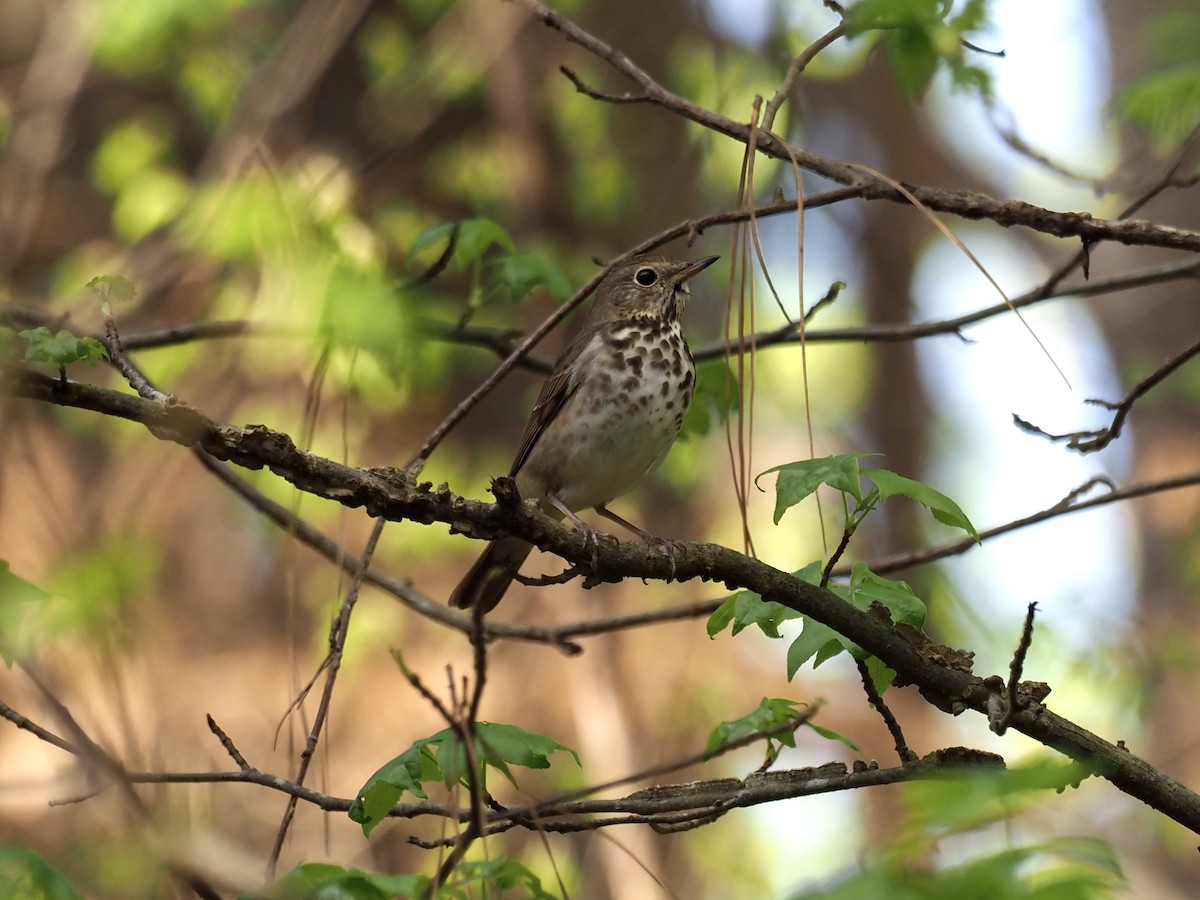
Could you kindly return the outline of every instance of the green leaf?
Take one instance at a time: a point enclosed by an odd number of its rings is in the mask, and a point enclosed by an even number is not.
[[[1044,756],[1022,765],[1008,768],[983,769],[979,768],[948,772],[945,776],[906,783],[900,791],[911,811],[911,826],[929,832],[956,833],[970,831],[995,822],[1005,821],[1045,799],[1048,790],[1062,783],[1064,772],[1069,763]]]
[[[805,615],[802,633],[790,644],[787,656],[787,677],[790,682],[799,670],[807,661],[815,656],[821,661],[842,651],[840,635],[830,627]]]
[[[696,369],[696,383],[692,401],[687,412],[680,435],[681,439],[707,435],[715,422],[721,424],[726,422],[731,414],[738,412],[740,403],[737,376],[724,359],[713,359],[697,364]]]
[[[833,629],[805,615],[802,633],[790,645],[787,656],[787,675],[790,682],[804,664],[812,659],[814,669],[845,651],[866,662],[876,689],[882,695],[894,679],[895,673],[884,664]],[[887,579],[872,573],[864,563],[855,563],[852,567],[850,584],[830,587],[835,594],[862,611],[867,611],[873,602],[879,602],[889,610],[893,621],[920,627],[924,621],[926,610],[924,603],[914,595],[906,583]]]
[[[441,779],[442,771],[428,745],[446,734],[447,730],[431,738],[416,742],[402,754],[385,764],[372,775],[360,790],[348,813],[350,819],[363,826],[364,836],[369,836],[374,827],[380,823],[406,790],[422,800],[429,799],[422,785],[427,782]]]
[[[723,722],[711,733],[706,746],[706,755],[710,757],[715,752],[726,745],[742,740],[752,734],[780,729],[777,733],[766,739],[769,745],[775,743],[790,747],[796,746],[793,731],[785,727],[795,722],[795,728],[806,713],[797,707],[807,707],[807,703],[781,698],[763,698],[757,708],[745,716],[735,720]]]
[[[239,895],[246,900],[386,900],[390,898],[417,898],[422,896],[429,886],[429,878],[419,875],[374,873],[358,869],[347,869],[327,863],[303,863],[263,891]]]
[[[1179,145],[1200,123],[1200,62],[1190,61],[1160,72],[1134,80],[1112,101],[1116,111],[1151,139],[1160,153],[1166,153]]]
[[[118,302],[129,302],[136,298],[136,289],[130,280],[122,276],[106,276],[96,276],[87,283],[87,287],[103,300],[108,300]]]
[[[886,30],[927,25],[941,20],[948,8],[941,0],[860,0],[847,6],[843,22],[848,36],[857,36],[869,30]]]
[[[448,241],[453,233],[457,224],[453,222],[445,222],[432,227],[420,234],[409,247],[408,255],[411,260],[427,248],[435,244]]]
[[[423,800],[428,798],[422,784],[441,781],[448,786],[467,782],[467,757],[457,732],[448,728],[429,737],[417,741],[406,751],[383,766],[364,783],[348,813],[351,819],[362,826],[366,837],[381,822],[406,790]],[[548,737],[509,725],[477,721],[475,755],[478,777],[486,787],[485,773],[488,768],[496,769],[516,786],[508,765],[542,769],[550,767],[548,755],[558,749],[567,752],[581,765],[577,752]]]
[[[494,896],[509,890],[522,889],[522,896],[535,900],[557,900],[556,896],[545,891],[539,878],[527,867],[515,860],[502,856],[486,860],[467,862],[459,865],[448,883],[458,890],[475,884],[486,885],[494,890],[483,891],[479,896]],[[456,896],[467,896],[461,893]]]
[[[776,502],[773,521],[778,524],[784,512],[799,503],[825,484],[860,501],[862,498],[858,460],[863,457],[877,454],[865,453],[851,453],[789,463],[769,469],[762,473],[758,477],[775,472],[779,472],[776,484]]]
[[[734,637],[747,627],[756,626],[769,638],[778,638],[782,637],[778,630],[779,624],[787,620],[801,617],[800,613],[774,601],[765,601],[756,593],[749,591],[742,591],[726,599],[711,616],[707,625],[707,630],[710,637],[714,637],[732,623],[732,633]]]
[[[107,359],[108,355],[104,345],[96,339],[89,337],[79,338],[65,330],[61,330],[56,334],[52,334],[44,325],[33,329],[20,331],[18,335],[28,342],[23,361],[58,366],[65,366],[78,361],[85,361],[94,367],[97,359]]]
[[[0,896],[14,900],[77,900],[81,896],[66,877],[35,851],[20,846],[0,846]]]
[[[932,79],[941,61],[941,56],[931,37],[930,31],[924,28],[900,28],[885,41],[888,62],[903,97],[910,101],[919,98]]]
[[[549,754],[556,751],[564,751],[573,757],[577,765],[582,766],[578,752],[547,736],[522,729],[512,725],[496,723],[478,722],[476,726],[476,736],[482,747],[481,760],[489,764],[501,762],[537,769],[546,769],[550,767]]]
[[[24,640],[21,632],[31,604],[37,603],[52,596],[37,586],[13,574],[7,561],[0,559],[0,656],[9,668],[17,658],[25,652]]]
[[[953,16],[954,5],[940,0],[860,0],[848,7],[843,21],[849,38],[876,31],[894,78],[905,97],[911,100],[921,95],[939,68],[946,65],[956,87],[976,90],[986,94],[990,89],[990,78],[984,70],[965,62],[966,41],[971,34],[987,27],[988,0],[970,0]]]
[[[865,563],[857,562],[852,565],[850,585],[835,588],[834,591],[860,610],[867,611],[873,602],[879,602],[889,610],[894,623],[905,623],[918,628],[923,625],[926,613],[925,603],[916,597],[906,582],[888,579],[873,573]]]
[[[900,494],[914,500],[930,511],[936,520],[944,524],[963,530],[977,541],[979,537],[973,525],[957,504],[947,496],[926,484],[900,476],[888,470],[879,468],[863,469],[861,474],[870,480],[878,487],[881,501]]]
[[[874,687],[877,693],[882,697],[895,680],[896,672],[876,656],[871,656],[865,662]]]
[[[830,729],[818,725],[810,721],[803,724],[825,739],[842,743],[856,752],[861,753],[860,748],[850,739]]]
[[[495,264],[496,277],[510,295],[514,302],[519,301],[537,287],[544,286],[555,300],[561,304],[571,297],[573,290],[570,280],[557,268],[539,257],[528,254],[510,253],[500,258]]]
[[[487,218],[473,218],[456,223],[450,222],[437,225],[418,236],[409,249],[410,261],[426,249],[438,243],[448,241],[457,226],[458,234],[455,243],[453,258],[460,269],[465,269],[480,259],[489,248],[495,245],[510,253],[514,252],[515,246],[509,234],[497,223]]]

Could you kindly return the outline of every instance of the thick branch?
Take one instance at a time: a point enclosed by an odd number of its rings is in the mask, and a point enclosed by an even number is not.
[[[929,703],[955,716],[969,708],[986,715],[993,689],[971,672],[967,655],[933,644],[917,630],[895,626],[884,616],[861,612],[833,594],[723,546],[702,543],[678,544],[672,561],[653,548],[639,544],[603,542],[594,549],[575,531],[520,503],[511,479],[496,480],[497,505],[463,499],[444,487],[435,489],[397,470],[357,469],[299,450],[288,436],[257,424],[240,428],[217,424],[188,407],[167,405],[75,382],[61,382],[17,366],[7,371],[1,383],[16,396],[101,412],[144,423],[159,438],[199,446],[215,456],[255,470],[266,467],[301,490],[386,519],[448,524],[452,530],[487,540],[513,533],[572,562],[587,563],[595,551],[598,579],[611,581],[626,577],[716,581],[731,589],[748,589],[818,620],[877,656],[898,673],[898,684],[914,684]],[[1138,757],[1063,718],[1035,701],[1014,716],[1009,726],[1078,761],[1122,790],[1200,834],[1200,797]]]

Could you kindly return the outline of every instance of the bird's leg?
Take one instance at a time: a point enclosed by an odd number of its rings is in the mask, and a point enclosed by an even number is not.
[[[669,564],[669,580],[674,580],[676,575],[675,547],[677,542],[658,536],[649,533],[608,509],[603,503],[593,509],[598,514],[620,525],[649,545],[659,549],[667,556]]]
[[[556,509],[567,517],[581,534],[584,540],[585,549],[590,549],[590,556],[591,568],[594,573],[598,566],[598,542],[600,538],[614,539],[612,535],[597,530],[582,520],[553,492],[548,492],[545,499]]]

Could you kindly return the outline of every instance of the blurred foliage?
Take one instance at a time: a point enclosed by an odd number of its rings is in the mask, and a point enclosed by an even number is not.
[[[936,860],[941,847],[955,838],[975,835],[1009,821],[1016,813],[1044,799],[1048,789],[1074,777],[1057,761],[1038,761],[1022,767],[991,772],[956,773],[905,783],[901,789],[909,814],[899,823],[891,844],[874,850],[863,863],[861,871],[829,887],[792,894],[793,900],[843,900],[885,897],[901,900],[935,900],[980,897],[1017,900],[1101,900],[1124,895],[1125,882],[1113,851],[1106,842],[1090,838],[1066,836],[1013,847],[1011,839],[1000,851],[977,853],[962,863],[934,866],[921,861]]]
[[[884,49],[893,75],[903,95],[911,100],[920,96],[940,68],[945,67],[954,86],[986,96],[991,91],[988,72],[969,61],[971,52],[978,52],[966,44],[970,38],[987,27],[989,0],[970,0],[958,5],[939,0],[859,0],[847,6],[845,21],[847,34],[852,37],[870,33],[877,37]]]
[[[428,323],[521,329],[564,300],[596,270],[591,264],[686,217],[731,205],[744,148],[711,132],[633,107],[584,98],[555,69],[566,60],[587,84],[623,91],[610,71],[539,27],[504,33],[511,5],[419,0],[375,5],[327,70],[297,74],[301,97],[256,132],[261,91],[294,87],[264,82],[297,17],[297,4],[279,0],[97,0],[84,6],[93,70],[69,123],[64,169],[38,236],[49,244],[7,276],[10,290],[53,296],[46,307],[94,317],[95,299],[78,302],[87,280],[108,271],[95,285],[116,299],[135,281],[140,291],[118,310],[123,329],[232,317],[288,329],[264,340],[172,346],[138,355],[164,386],[230,420],[265,421],[303,433],[310,391],[325,402],[307,445],[319,453],[396,460],[493,362],[492,354],[428,340]],[[199,645],[189,618],[168,636],[143,611],[152,600],[175,604],[182,579],[218,572],[191,610],[213,606],[213,618],[260,614],[269,633],[235,621],[247,643],[211,651],[218,672],[278,641],[323,654],[328,572],[305,579],[294,606],[272,574],[284,538],[258,521],[224,520],[233,537],[189,569],[187,559],[209,524],[198,508],[212,487],[186,494],[178,518],[155,519],[139,534],[119,534],[107,490],[167,504],[178,485],[131,451],[129,469],[106,468],[106,453],[145,448],[135,427],[63,417],[81,451],[60,461],[55,440],[28,453],[46,464],[36,503],[52,508],[58,491],[76,490],[48,532],[63,545],[28,582],[0,562],[0,653],[9,666],[36,648],[67,646],[84,682],[83,646]],[[1099,897],[1115,891],[1120,874],[1107,848],[1096,842],[1061,838],[937,868],[918,867],[947,838],[1018,814],[1036,788],[1011,776],[909,786],[910,822],[893,847],[872,855],[862,874],[814,897]],[[701,105],[744,121],[756,94],[771,97],[790,58],[837,19],[787,28],[791,3],[771,6],[781,25],[762,46],[740,46],[682,3],[647,25],[644,5],[555,2],[613,41],[666,84]],[[819,83],[852,77],[878,50],[904,96],[919,98],[939,72],[964,92],[986,96],[991,86],[972,41],[988,24],[988,0],[861,0],[847,6],[848,47],[817,59],[806,74]],[[629,731],[661,738],[663,759],[753,700],[728,661],[777,662],[739,642],[735,651],[711,645],[713,665],[660,646],[636,649],[671,675],[627,675],[620,650],[601,666],[606,690],[669,698]],[[1169,153],[1200,121],[1195,2],[1162,9],[1146,35],[1159,69],[1120,90],[1113,106]],[[945,524],[976,534],[958,505],[931,487],[878,470],[859,470],[857,454],[777,467],[775,521],[823,482],[854,501],[844,508],[854,523],[891,495],[909,496]],[[746,591],[730,596],[709,621],[709,633],[753,631],[789,639],[786,677],[841,655],[867,656],[827,627]],[[467,763],[449,730],[418,740],[364,783],[355,812],[368,832],[405,790],[422,797],[425,783],[458,784]],[[423,891],[425,879],[309,862],[256,896],[390,896]],[[79,827],[104,893],[149,893],[163,873],[137,843],[118,850]],[[702,364],[684,432],[694,447],[736,412],[740,386],[724,360]],[[563,743],[514,726],[482,722],[478,762],[512,778],[511,765],[543,768]],[[444,896],[494,892],[549,896],[532,870],[504,856],[460,867]],[[15,896],[77,896],[61,875],[31,849],[0,851],[0,886]],[[921,625],[926,607],[907,586],[857,566],[841,595],[861,609],[880,601],[897,621]],[[433,460],[460,481],[494,472],[506,435],[468,419],[460,443]],[[542,684],[529,654],[520,656],[519,682],[495,703],[513,716],[561,715],[567,687]],[[395,528],[404,538],[385,550],[403,560],[405,578],[445,577],[445,530]],[[100,343],[64,329],[26,329],[27,358],[58,366],[101,357]],[[799,701],[766,697],[752,713],[715,726],[709,746],[795,720]],[[701,864],[725,874],[758,861],[750,828],[735,841],[694,834]],[[862,401],[858,357],[840,356],[829,372],[831,415],[852,419]],[[682,514],[715,529],[708,473],[676,492]],[[378,695],[365,661],[361,686],[373,720],[412,711]],[[343,536],[344,508],[304,499],[304,517]],[[803,139],[813,129],[800,102],[785,105],[777,129]],[[264,471],[247,480],[284,505],[297,503],[291,487]],[[16,93],[0,86],[0,140],[10,140]],[[400,638],[442,650],[420,623],[405,620]],[[780,362],[779,392],[795,399],[797,379]],[[882,693],[893,674],[871,657],[870,674]],[[816,561],[795,574],[818,584],[823,566]],[[820,736],[859,748],[834,730],[808,723]],[[797,743],[787,732],[773,739],[771,754]],[[187,675],[176,658],[164,682]],[[256,828],[268,838],[277,823],[226,826]],[[363,756],[380,744],[356,739]],[[376,650],[397,637],[372,635]]]
[[[53,335],[47,327],[40,326],[36,328],[19,332],[19,336],[26,341],[27,345],[23,359],[27,362],[41,363],[56,366],[65,366],[77,361],[85,361],[94,368],[98,360],[107,359],[107,352],[99,341],[91,337],[78,338],[66,330],[61,330]]]
[[[36,852],[22,847],[0,846],[0,891],[7,900],[77,900],[80,896],[66,877]]]
[[[1163,4],[1157,14],[1148,18],[1140,38],[1145,50],[1145,57],[1154,62],[1154,71],[1141,75],[1117,91],[1112,104],[1115,111],[1147,135],[1159,156],[1168,156],[1200,126],[1200,56],[1200,4],[1193,0],[1174,0]]]

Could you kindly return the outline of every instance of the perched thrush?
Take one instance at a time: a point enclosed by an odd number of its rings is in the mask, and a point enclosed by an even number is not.
[[[511,472],[522,498],[538,500],[542,511],[557,519],[567,516],[594,546],[598,534],[574,514],[589,507],[649,541],[652,537],[607,509],[606,504],[627,492],[662,462],[679,434],[695,388],[695,365],[681,330],[681,318],[689,292],[687,281],[718,259],[714,256],[687,263],[656,256],[639,256],[615,268],[600,283],[582,329],[560,357],[544,385],[527,424]],[[514,536],[492,541],[452,593],[450,605],[464,609],[479,605],[486,613],[498,604],[533,545]]]

